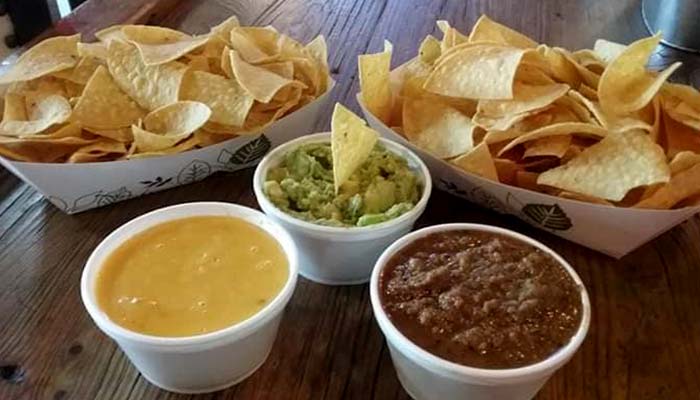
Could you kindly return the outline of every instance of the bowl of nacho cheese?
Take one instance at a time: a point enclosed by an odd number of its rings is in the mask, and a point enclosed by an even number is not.
[[[296,284],[298,264],[296,246],[286,231],[259,211],[228,203],[203,202],[183,204],[156,210],[132,220],[111,233],[96,248],[87,261],[81,280],[81,296],[88,313],[100,329],[114,340],[148,381],[165,390],[182,393],[201,393],[215,391],[238,383],[253,373],[263,364],[270,352],[286,305],[292,296]]]
[[[368,282],[375,259],[390,243],[409,232],[426,207],[432,188],[430,176],[427,168],[417,156],[403,146],[387,140],[378,138],[376,132],[365,126],[365,122],[338,103],[333,116],[332,133],[321,133],[305,136],[282,145],[267,155],[257,167],[253,180],[254,192],[262,210],[291,233],[300,251],[300,275],[316,282],[333,285],[348,285]],[[334,135],[345,137],[346,132],[350,138],[345,145],[334,146]],[[334,193],[334,186],[344,174],[345,178]],[[350,163],[350,170],[343,171]]]

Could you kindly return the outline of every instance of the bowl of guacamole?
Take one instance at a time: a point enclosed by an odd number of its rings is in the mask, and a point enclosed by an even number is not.
[[[330,133],[320,133],[299,138],[274,149],[258,165],[254,178],[254,192],[262,210],[291,233],[300,251],[300,274],[311,280],[326,284],[357,284],[367,282],[375,260],[389,244],[411,230],[414,223],[424,210],[432,188],[429,172],[419,157],[402,145],[379,137],[367,157],[336,190],[334,176]]]
[[[331,148],[330,143],[316,142],[302,144],[285,154],[280,164],[267,170],[263,190],[268,199],[282,211],[294,217],[316,224],[341,227],[362,227],[382,223],[398,217],[413,209],[422,194],[422,183],[417,172],[411,169],[406,159],[400,155],[390,151],[382,143],[377,143],[367,159],[335,193]]]

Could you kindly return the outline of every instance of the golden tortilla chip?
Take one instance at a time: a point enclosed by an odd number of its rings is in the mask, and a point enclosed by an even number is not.
[[[127,25],[114,25],[103,29],[99,31],[94,34],[97,39],[101,42],[108,43],[113,40],[125,42],[127,41],[127,38],[122,31],[122,28]]]
[[[449,49],[464,43],[468,43],[468,37],[463,34],[454,28],[450,27],[449,22],[442,20],[437,21],[437,25],[443,33],[443,38],[441,42],[441,52],[444,53]]]
[[[489,150],[488,145],[484,142],[482,142],[467,153],[460,156],[454,159],[450,162],[465,171],[473,173],[491,180],[498,181],[498,175],[494,161]]]
[[[700,192],[700,163],[696,163],[691,167],[685,169],[673,175],[669,182],[658,189],[649,197],[642,200],[634,206],[638,208],[645,208],[668,209],[688,198],[698,195]]]
[[[179,31],[164,27],[159,26],[141,25],[125,25],[121,27],[121,32],[128,41],[144,44],[155,45],[169,44],[187,40],[191,38],[190,36]]]
[[[65,98],[58,95],[50,95],[35,98],[26,109],[29,120],[12,120],[0,122],[0,135],[11,136],[29,136],[38,134],[45,131],[52,126],[66,122],[71,114],[71,106]]]
[[[282,77],[290,80],[294,80],[294,63],[290,61],[285,61],[283,62],[277,62],[266,64],[260,65],[260,68],[263,68]]]
[[[657,93],[668,78],[681,64],[676,62],[659,74],[654,74],[647,71],[645,67],[652,53],[659,43],[661,38],[657,35],[639,40],[633,43],[608,65],[601,78],[598,88],[598,94],[602,109],[610,115],[631,113],[640,109],[647,105]]]
[[[252,65],[244,61],[234,49],[229,54],[233,71],[237,81],[242,86],[244,90],[256,100],[263,103],[267,103],[283,88],[290,85],[305,86],[301,82],[284,78],[263,68]]]
[[[92,58],[105,61],[109,58],[109,52],[108,47],[105,43],[101,42],[96,42],[94,43],[77,43],[77,56],[84,58]]]
[[[570,86],[563,84],[556,84],[544,86],[534,86],[518,83],[514,84],[514,97],[510,100],[484,100],[480,101],[477,109],[477,114],[490,117],[499,117],[530,112],[531,111],[541,109],[550,105],[560,98],[567,94]]]
[[[25,100],[23,95],[16,93],[9,92],[5,94],[4,101],[4,108],[2,120],[3,122],[8,121],[25,121],[28,119],[25,104]]]
[[[525,151],[522,158],[551,156],[561,158],[566,154],[573,138],[569,135],[561,135],[559,136],[552,136],[534,140],[525,144]]]
[[[204,125],[208,120],[212,113],[209,107],[203,103],[192,101],[180,101],[162,107],[149,113],[143,120],[144,129],[157,134],[170,135],[188,135],[194,132]]]
[[[120,89],[106,69],[100,66],[89,80],[83,93],[75,107],[71,116],[72,121],[81,125],[100,130],[111,130],[131,126],[144,116],[144,111]]]
[[[418,56],[422,62],[431,65],[440,57],[441,53],[440,41],[431,35],[427,35],[421,44],[419,49]]]
[[[116,41],[111,41],[109,47],[109,54],[108,63],[109,71],[117,85],[133,99],[144,109],[149,111],[174,102],[178,100],[178,94],[186,69],[181,64],[171,63],[149,66],[144,64],[137,48],[133,45]]]
[[[125,144],[107,139],[102,139],[93,143],[80,148],[73,153],[67,160],[68,163],[82,163],[104,161],[107,159],[112,160],[126,154],[127,150]]]
[[[594,49],[593,50],[599,58],[607,64],[611,63],[611,62],[626,50],[627,46],[617,43],[603,39],[597,39],[594,45]]]
[[[661,147],[651,141],[646,133],[639,131],[628,131],[608,136],[598,143],[584,150],[580,155],[561,166],[541,173],[536,183],[613,201],[621,201],[630,190],[637,187],[659,183],[668,182],[670,178],[670,170],[667,164],[665,155]]]
[[[190,37],[174,42],[168,42],[161,44],[150,44],[133,41],[132,42],[138,49],[145,65],[158,65],[173,61],[201,47],[211,39],[207,36],[200,36],[198,37]]]
[[[278,40],[281,35],[271,27],[236,27],[230,31],[230,44],[233,49],[237,51],[246,62],[253,64],[275,61],[280,51]]]
[[[473,146],[473,132],[476,127],[469,118],[453,108],[429,100],[417,99],[405,99],[403,105],[403,126],[405,136],[414,144],[420,148],[442,159],[451,158],[468,152]]]
[[[575,200],[590,203],[602,205],[613,206],[613,203],[603,199],[596,197],[573,192],[566,191],[562,191],[557,194],[560,197],[571,200]]]
[[[210,121],[221,124],[236,126],[242,126],[253,104],[254,100],[252,96],[246,92],[243,88],[237,81],[213,74],[200,71],[196,71],[187,74],[180,91],[180,98],[183,100],[190,100],[200,102],[206,104],[212,111]]]
[[[597,138],[603,138],[608,135],[608,131],[600,126],[586,123],[570,122],[565,122],[545,126],[517,137],[500,150],[498,154],[500,156],[509,150],[520,144],[537,139],[563,135],[580,135]]]
[[[385,123],[389,123],[392,106],[392,95],[390,85],[389,76],[392,51],[392,44],[385,40],[385,49],[382,53],[360,55],[358,58],[358,65],[360,77],[361,98],[364,105],[372,114]]]
[[[336,103],[331,122],[331,144],[333,163],[333,170],[335,191],[337,194],[342,186],[362,164],[366,161],[374,147],[378,139],[378,133],[366,125],[365,121],[340,104]]]
[[[230,32],[235,28],[240,26],[240,23],[237,17],[233,15],[210,29],[210,34],[213,36],[217,36],[223,40],[227,42],[230,38]]]
[[[80,39],[80,34],[69,36],[62,36],[46,39],[31,48],[22,54],[12,66],[0,78],[0,84],[5,84],[20,81],[26,81],[38,78],[56,72],[74,67],[78,63],[77,48],[77,44]]]
[[[173,147],[179,142],[187,138],[192,133],[161,134],[147,131],[136,125],[132,125],[132,132],[134,139],[133,145],[135,146],[135,151],[139,153],[152,152],[158,152]]]
[[[431,92],[447,96],[488,100],[504,100],[514,98],[513,83],[519,64],[526,50],[497,46],[479,46],[467,48],[454,53],[440,61],[428,77],[424,84],[424,89]]]
[[[538,45],[536,42],[524,35],[492,20],[483,14],[477,21],[473,27],[468,39],[470,43],[482,41],[495,42],[519,48],[534,48]]]

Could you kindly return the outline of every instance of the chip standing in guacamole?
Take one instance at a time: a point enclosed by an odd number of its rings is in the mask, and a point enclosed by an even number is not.
[[[387,150],[380,144],[375,145],[368,157],[340,187],[336,196],[334,185],[332,152],[330,143],[311,143],[302,145],[289,152],[278,166],[270,169],[267,174],[264,189],[265,194],[272,203],[283,211],[297,218],[317,224],[341,227],[359,227],[377,224],[396,218],[412,209],[418,201],[422,192],[422,186],[416,173],[410,169],[405,159]]]

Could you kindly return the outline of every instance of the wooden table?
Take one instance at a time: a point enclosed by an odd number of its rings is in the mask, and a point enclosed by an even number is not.
[[[76,215],[64,215],[33,190],[5,171],[0,172],[0,399],[171,399],[188,397],[164,392],[145,382],[113,342],[98,330],[82,307],[79,295],[79,280],[84,262],[97,243],[116,227],[141,214],[167,205],[200,200],[228,201],[256,207],[251,187],[252,170],[213,176],[206,181]],[[588,337],[574,358],[545,385],[537,399],[700,399],[700,218],[696,217],[618,261],[539,231],[515,219],[488,211],[438,191],[432,198],[419,226],[458,221],[478,222],[508,227],[532,236],[553,247],[575,266],[590,292],[594,315]],[[598,36],[626,43],[645,34],[637,1],[571,0],[455,0],[294,0],[126,1],[90,0],[55,28],[60,34],[80,30],[88,35],[106,25],[127,21],[157,23],[200,34],[234,12],[244,24],[271,24],[305,42],[321,32],[329,39],[331,69],[338,84],[331,97],[359,110],[353,98],[357,90],[356,54],[379,50],[385,37],[394,43],[396,64],[415,54],[420,37],[437,31],[433,21],[443,19],[466,31],[483,12],[543,42],[573,48],[591,46]],[[258,372],[238,386],[200,398],[219,399],[404,399],[408,397],[399,385],[382,336],[372,317],[367,286],[328,287],[301,279],[287,311],[270,358]],[[680,77],[700,84],[700,60],[665,48],[653,60],[661,65],[680,57],[687,61]],[[317,126],[319,130],[328,128],[330,104]]]

